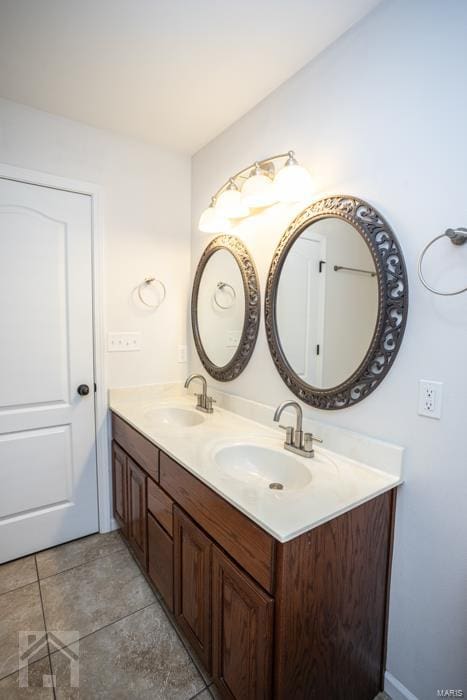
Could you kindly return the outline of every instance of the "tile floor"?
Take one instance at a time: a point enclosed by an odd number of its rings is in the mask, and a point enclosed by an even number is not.
[[[209,678],[190,655],[187,648],[175,630],[157,597],[144,578],[118,532],[91,536],[0,566],[0,698],[75,699],[150,700],[211,700],[218,697]],[[18,631],[35,632],[30,641],[27,673],[25,660],[19,662]],[[71,687],[70,680],[79,646],[79,689]],[[389,700],[383,693],[375,700]],[[51,675],[55,676],[55,688],[51,687]],[[19,687],[26,680],[29,688]],[[49,635],[46,643],[44,634],[46,630]]]

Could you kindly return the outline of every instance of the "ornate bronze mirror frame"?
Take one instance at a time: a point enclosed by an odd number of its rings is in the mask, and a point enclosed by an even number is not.
[[[387,374],[393,363],[401,344],[406,324],[408,305],[408,284],[406,268],[398,240],[388,224],[377,210],[365,201],[353,196],[330,196],[315,202],[302,211],[289,226],[282,236],[274,254],[268,275],[265,299],[265,323],[270,352],[281,377],[291,391],[304,402],[321,409],[339,409],[356,404],[373,392]],[[364,359],[353,374],[337,386],[321,389],[305,383],[294,371],[286,359],[278,332],[276,313],[276,304],[279,281],[284,262],[292,246],[303,231],[315,222],[329,217],[342,219],[353,226],[366,242],[373,258],[377,276],[378,298],[377,320],[373,336]]]
[[[254,349],[258,333],[261,313],[260,291],[256,268],[250,253],[241,240],[234,236],[224,234],[218,236],[209,243],[201,257],[194,278],[191,305],[191,317],[193,334],[197,352],[206,371],[215,379],[221,381],[230,381],[239,376],[248,363]],[[208,261],[214,253],[223,249],[229,251],[235,259],[238,265],[242,276],[245,304],[243,328],[238,348],[230,361],[221,367],[212,362],[205,351],[200,334],[198,320],[198,298],[201,279],[206,265]]]

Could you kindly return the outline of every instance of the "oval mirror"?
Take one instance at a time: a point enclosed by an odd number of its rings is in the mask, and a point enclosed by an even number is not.
[[[210,375],[221,381],[230,381],[239,375],[248,362],[253,351],[257,336],[260,316],[260,296],[256,270],[249,252],[240,240],[232,236],[222,235],[215,238],[203,252],[195,274],[192,298],[192,325],[195,343],[201,362]]]
[[[316,202],[299,215],[286,231],[278,246],[269,272],[265,306],[267,336],[272,356],[282,377],[292,391],[304,401],[317,407],[329,409],[341,408],[357,402],[373,391],[388,371],[399,347],[404,330],[407,311],[407,278],[404,262],[396,237],[382,217],[364,201],[350,197],[332,197]]]

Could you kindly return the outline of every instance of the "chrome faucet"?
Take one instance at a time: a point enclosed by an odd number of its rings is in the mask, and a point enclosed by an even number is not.
[[[216,402],[213,398],[207,395],[207,382],[204,376],[200,374],[191,374],[186,380],[184,386],[187,390],[192,380],[199,379],[202,383],[202,393],[196,393],[197,400],[196,409],[203,412],[209,413],[213,413],[213,409],[212,404]]]
[[[314,437],[312,433],[304,432],[302,427],[303,417],[302,408],[296,401],[290,400],[280,404],[276,410],[274,416],[274,421],[278,422],[283,411],[288,407],[293,407],[296,411],[296,424],[295,428],[291,426],[284,426],[280,425],[278,426],[286,431],[286,438],[284,444],[284,448],[301,456],[310,458],[314,456],[313,442],[317,442],[322,443],[322,439]]]

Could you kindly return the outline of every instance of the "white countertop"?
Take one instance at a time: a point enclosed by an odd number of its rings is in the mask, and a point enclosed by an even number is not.
[[[322,446],[315,447],[315,458],[302,458],[283,449],[284,432],[278,429],[270,428],[232,412],[215,406],[213,414],[204,414],[194,410],[195,397],[182,392],[179,386],[167,386],[149,392],[143,388],[110,391],[110,408],[123,419],[175,460],[279,541],[285,542],[403,483],[400,475],[385,471],[376,465],[368,465],[329,450]],[[255,485],[247,480],[233,478],[224,472],[215,461],[214,454],[223,447],[231,444],[257,445],[275,450],[286,458],[297,460],[311,472],[311,480],[304,488],[277,491]],[[154,422],[150,412],[165,407],[188,409],[203,417],[202,423],[188,427],[176,427]]]

